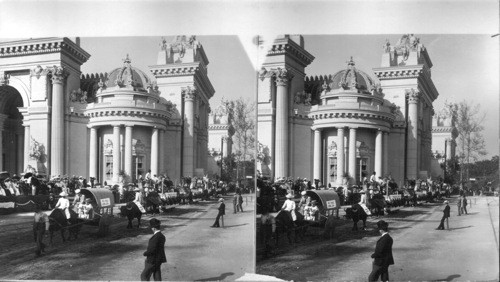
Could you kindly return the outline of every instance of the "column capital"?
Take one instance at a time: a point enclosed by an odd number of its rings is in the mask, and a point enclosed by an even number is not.
[[[273,75],[276,79],[276,85],[279,86],[287,86],[289,80],[292,80],[293,76],[293,74],[286,68],[278,68],[275,70],[273,70]]]
[[[58,66],[55,66],[49,70],[51,75],[52,75],[52,83],[55,84],[63,84],[63,83],[65,79],[69,74],[67,70],[62,67]]]
[[[194,86],[186,86],[188,87],[183,87],[181,91],[182,96],[187,100],[195,101],[197,97],[198,92],[196,87]]]
[[[418,103],[421,96],[421,94],[419,90],[416,90],[412,88],[413,89],[405,90],[405,94],[408,99],[408,103],[414,104]]]

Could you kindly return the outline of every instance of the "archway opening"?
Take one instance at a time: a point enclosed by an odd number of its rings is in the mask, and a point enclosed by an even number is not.
[[[23,107],[23,102],[21,94],[13,87],[7,85],[3,86],[0,86],[0,113],[4,119],[3,124],[3,128],[1,132],[2,136],[1,152],[2,156],[1,169],[3,171],[7,171],[12,174],[19,174],[23,171],[24,159],[24,137],[23,117],[18,108]]]

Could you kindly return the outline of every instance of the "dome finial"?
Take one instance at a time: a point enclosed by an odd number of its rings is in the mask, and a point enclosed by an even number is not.
[[[130,64],[131,62],[130,57],[129,59],[129,54],[127,54],[126,57],[123,62],[125,63],[123,64]]]
[[[353,57],[351,56],[349,61],[347,62],[348,66],[354,66],[355,64],[354,60],[353,62]]]

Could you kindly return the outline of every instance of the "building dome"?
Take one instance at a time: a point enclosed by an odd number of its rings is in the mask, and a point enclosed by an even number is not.
[[[128,53],[127,56],[122,67],[114,69],[109,73],[108,78],[106,85],[109,88],[113,87],[126,88],[132,88],[136,91],[146,91],[146,88],[151,85],[151,81],[147,75],[142,71],[136,68],[131,66],[131,61],[129,58]]]
[[[359,92],[364,92],[369,93],[375,86],[375,82],[364,72],[359,70],[355,67],[355,63],[352,58],[347,63],[347,68],[338,72],[332,76],[329,85],[330,90],[356,90]]]

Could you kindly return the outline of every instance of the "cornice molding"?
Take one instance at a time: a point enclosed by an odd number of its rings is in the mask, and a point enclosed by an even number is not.
[[[77,61],[80,65],[86,62],[90,58],[90,54],[89,54],[77,45],[67,38],[44,38],[40,39],[34,39],[18,41],[0,43],[0,58],[5,57],[25,56],[28,55],[43,54],[63,52],[69,55],[73,59]]]
[[[303,65],[306,66],[312,63],[312,61],[316,58],[292,40],[287,38],[286,41],[274,42],[267,51],[267,56],[285,55],[286,54],[292,57]]]
[[[399,79],[404,78],[418,78],[423,72],[423,68],[421,67],[419,68],[379,68],[373,69],[374,72],[378,79],[381,80]]]

